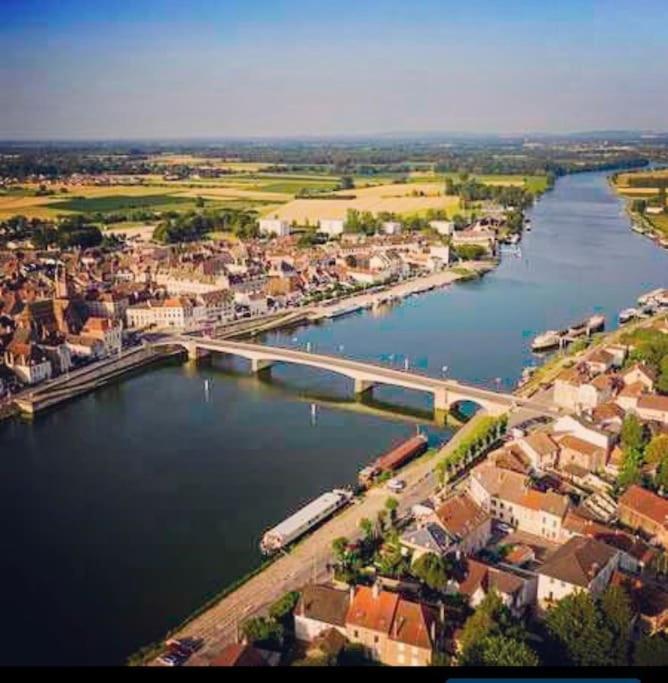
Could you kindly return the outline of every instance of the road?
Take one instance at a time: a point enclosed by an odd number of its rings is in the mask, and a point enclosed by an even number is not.
[[[276,600],[288,591],[297,589],[313,581],[320,582],[330,578],[327,566],[332,557],[332,541],[338,537],[344,536],[352,540],[360,536],[359,523],[365,517],[374,520],[390,495],[394,495],[399,501],[399,515],[407,513],[413,505],[431,495],[437,487],[437,481],[434,469],[435,465],[461,442],[478,425],[477,415],[460,429],[438,454],[420,459],[402,470],[401,476],[407,483],[406,489],[400,494],[392,494],[384,487],[376,487],[370,490],[364,498],[354,503],[295,546],[292,551],[277,560],[262,572],[185,626],[175,637],[203,637],[206,643],[203,650],[191,659],[188,665],[195,666],[207,665],[224,646],[236,640],[238,627],[248,617],[261,614]]]

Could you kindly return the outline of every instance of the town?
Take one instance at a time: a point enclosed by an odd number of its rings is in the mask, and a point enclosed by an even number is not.
[[[571,356],[550,382],[540,381],[522,391],[543,394],[565,411],[557,419],[477,415],[454,441],[401,469],[409,459],[425,451],[424,439],[414,438],[360,473],[362,503],[348,509],[350,534],[332,539],[323,581],[294,582],[254,583],[255,600],[275,594],[259,616],[236,619],[224,638],[210,636],[211,620],[199,617],[168,641],[156,663],[169,665],[264,666],[289,663],[312,666],[352,665],[367,662],[395,666],[442,664],[501,666],[531,666],[553,662],[554,653],[573,666],[651,664],[665,661],[665,631],[668,625],[668,503],[663,496],[668,482],[668,319],[665,312],[665,289],[652,293],[664,310]],[[268,544],[284,550],[289,542],[305,531],[300,513],[267,534]],[[345,496],[333,502],[323,495],[320,520],[347,505]],[[277,575],[285,574],[291,556],[276,559]],[[222,619],[228,598],[210,612]],[[303,511],[307,518],[318,514],[318,501]],[[388,474],[369,481],[369,470]]]

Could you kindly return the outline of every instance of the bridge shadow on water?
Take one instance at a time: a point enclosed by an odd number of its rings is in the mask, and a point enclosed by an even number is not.
[[[187,372],[199,373],[205,369],[207,375],[227,380],[231,380],[249,390],[315,404],[320,407],[353,412],[360,414],[425,426],[442,431],[452,432],[461,426],[471,416],[463,412],[454,412],[448,415],[445,422],[437,420],[432,408],[407,404],[377,396],[385,391],[388,387],[376,387],[376,393],[369,391],[359,395],[353,394],[353,383],[337,374],[324,371],[315,371],[312,376],[306,379],[302,373],[290,372],[290,366],[273,367],[255,374],[250,374],[246,363],[237,359],[217,359],[212,362],[208,361],[196,368],[191,367]],[[400,390],[401,393],[413,394],[410,390]],[[422,399],[429,400],[425,394]]]

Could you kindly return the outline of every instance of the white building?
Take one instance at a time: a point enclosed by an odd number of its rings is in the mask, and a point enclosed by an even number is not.
[[[429,222],[429,226],[438,232],[441,236],[449,236],[453,234],[454,230],[454,222],[451,221],[435,220]]]
[[[300,642],[310,642],[322,633],[332,628],[346,636],[346,618],[350,603],[350,596],[349,591],[343,591],[329,586],[317,585],[306,585],[302,591],[294,612],[295,636]]]
[[[382,230],[385,234],[390,235],[396,235],[401,234],[402,230],[402,224],[396,221],[387,221],[382,223]]]
[[[120,321],[108,318],[94,317],[90,317],[86,322],[83,331],[84,335],[98,339],[103,343],[105,356],[116,355],[121,352],[122,344],[122,326]]]
[[[49,379],[52,377],[52,366],[45,353],[33,343],[27,344],[10,344],[5,354],[5,365],[9,367],[23,384],[34,385]]]
[[[342,219],[321,219],[319,222],[319,226],[318,231],[326,234],[330,237],[340,236],[344,231],[344,225],[345,221]]]
[[[163,300],[150,301],[129,307],[126,313],[129,327],[142,328],[150,326],[179,328],[185,329],[195,325],[205,323],[207,315],[206,308],[203,302],[199,302],[189,297],[182,296]]]
[[[288,236],[290,233],[290,226],[288,221],[286,220],[276,218],[274,219],[259,219],[259,230],[262,235],[272,235],[280,237]]]

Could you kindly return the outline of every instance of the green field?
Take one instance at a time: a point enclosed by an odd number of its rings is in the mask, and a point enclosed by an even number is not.
[[[75,197],[70,199],[49,204],[49,208],[66,211],[85,213],[108,213],[132,209],[153,208],[171,206],[182,208],[184,204],[195,205],[195,199],[161,194],[157,195],[134,196],[120,195],[93,198]]]
[[[320,180],[295,180],[289,178],[282,181],[267,183],[269,184],[259,183],[254,189],[265,192],[271,192],[291,194],[297,194],[301,189],[310,190],[333,190],[337,188],[339,184],[338,179],[326,181]]]

